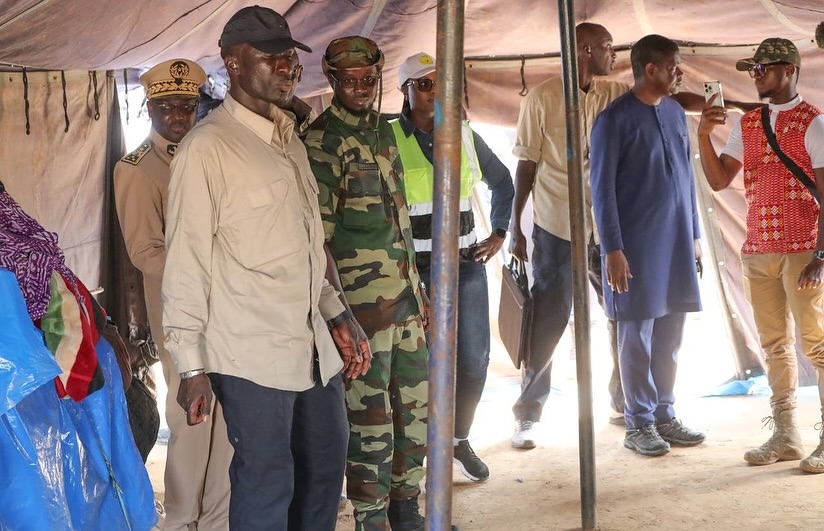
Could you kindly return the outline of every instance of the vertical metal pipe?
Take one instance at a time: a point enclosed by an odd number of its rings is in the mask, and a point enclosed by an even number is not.
[[[431,531],[450,530],[452,506],[452,469],[454,421],[455,354],[457,346],[457,323],[459,203],[461,153],[461,138],[463,70],[464,0],[439,0],[437,15],[437,90],[434,121],[434,171],[433,242],[430,295],[434,304],[430,334],[428,445],[427,455],[426,516],[427,529]]]
[[[584,220],[586,212],[582,164],[577,49],[575,35],[574,0],[558,0],[563,68],[563,78],[567,124],[567,148],[571,238],[571,249],[573,272],[573,298],[578,397],[579,427],[579,456],[582,526],[584,530],[596,529],[596,520],[594,438],[592,407],[589,294],[587,272],[587,247],[588,243]]]

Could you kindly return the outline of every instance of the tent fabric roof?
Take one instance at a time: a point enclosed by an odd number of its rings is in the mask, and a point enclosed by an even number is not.
[[[133,0],[128,2],[91,0],[5,0],[0,18],[0,63],[52,70],[98,70],[147,67],[178,56],[196,60],[209,72],[222,70],[217,42],[221,29],[233,12],[254,2],[238,0]],[[795,40],[804,55],[815,49],[813,34],[815,26],[824,16],[822,0],[726,0],[722,2],[663,0],[580,0],[575,3],[575,20],[602,23],[612,32],[616,46],[628,45],[647,33],[659,33],[683,43],[697,43],[689,55],[714,57],[730,66],[732,57],[747,56],[764,37],[779,36]],[[420,51],[435,52],[437,2],[433,0],[272,0],[256,2],[286,15],[294,36],[314,49],[312,54],[302,54],[305,75],[298,91],[300,96],[314,96],[329,90],[320,68],[320,58],[331,39],[352,34],[368,35],[379,43],[386,54],[385,109],[397,112],[401,99],[395,87],[397,68],[406,57]],[[561,49],[557,3],[533,0],[466,0],[464,56],[512,56],[559,53]],[[481,96],[492,89],[485,80],[491,78],[496,85],[517,91],[521,89],[520,60],[497,62],[473,62],[468,73],[469,98],[478,104],[487,99],[472,98],[473,87]],[[525,62],[526,75],[545,77],[560,70],[559,58]],[[511,111],[518,98],[512,97],[506,109]],[[512,123],[511,116],[501,121]],[[495,118],[482,112],[481,117]]]

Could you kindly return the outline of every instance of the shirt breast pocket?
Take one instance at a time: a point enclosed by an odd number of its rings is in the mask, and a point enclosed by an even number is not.
[[[298,221],[282,214],[289,201],[295,200],[290,197],[288,184],[284,179],[242,192],[238,197],[236,208],[223,228],[230,253],[234,255],[238,262],[246,268],[254,270],[265,270],[265,265],[275,262],[281,257],[294,252],[296,243],[300,241],[292,231]]]
[[[363,229],[374,227],[376,223],[383,223],[386,218],[386,207],[383,200],[383,187],[378,165],[374,163],[348,163],[346,167],[346,186],[342,193],[345,199],[340,213],[343,227],[355,229]]]

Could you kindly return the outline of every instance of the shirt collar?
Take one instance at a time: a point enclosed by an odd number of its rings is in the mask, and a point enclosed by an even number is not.
[[[177,143],[171,142],[155,130],[151,129],[148,138],[149,142],[154,146],[158,156],[169,165],[178,145]]]
[[[271,119],[267,119],[255,113],[238,102],[228,94],[224,100],[223,105],[227,112],[242,124],[248,128],[257,136],[267,143],[271,143],[276,140],[283,145],[287,145],[294,131],[295,123],[294,115],[286,112],[276,106],[270,106]]]
[[[776,104],[770,103],[769,106],[770,110],[774,110],[778,112],[786,111],[792,109],[803,101],[801,95],[797,94],[794,98],[787,102],[780,104]]]
[[[378,113],[371,109],[366,115],[356,115],[347,110],[338,102],[337,98],[333,98],[330,107],[330,112],[336,117],[345,123],[352,126],[363,129],[375,129],[378,117]]]

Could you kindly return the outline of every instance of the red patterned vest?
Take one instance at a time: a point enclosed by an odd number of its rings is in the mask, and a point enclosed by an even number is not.
[[[748,254],[764,254],[769,253],[786,254],[814,250],[816,245],[819,207],[806,188],[784,165],[770,147],[763,131],[760,108],[744,114],[741,121],[744,150],[743,162],[745,191],[748,206],[746,223],[747,235],[742,252]],[[811,160],[804,143],[806,131],[814,118],[822,112],[804,101],[793,108],[779,113],[774,127],[777,140],[783,151],[815,181]]]

